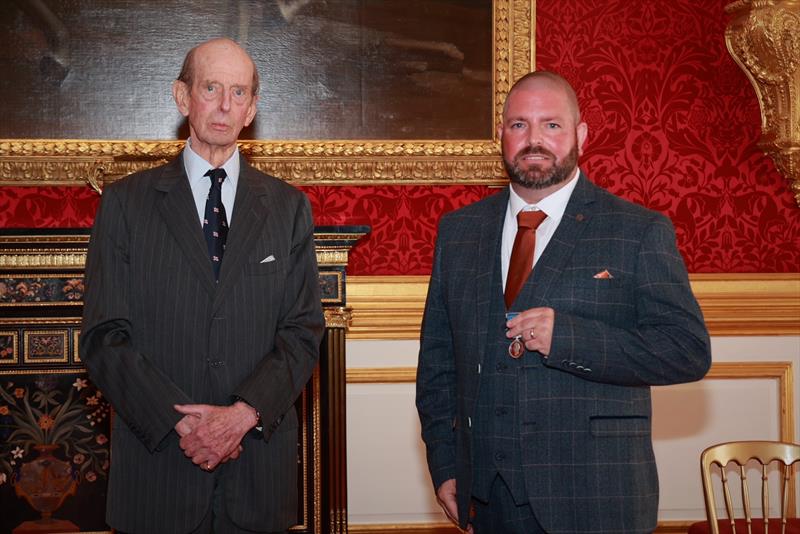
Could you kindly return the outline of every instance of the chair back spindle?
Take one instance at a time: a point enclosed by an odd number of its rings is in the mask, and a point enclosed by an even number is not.
[[[779,524],[781,534],[786,534],[788,524],[797,526],[793,503],[789,499],[795,461],[800,463],[800,445],[791,443],[760,441],[722,443],[708,448],[701,454],[701,471],[708,523],[708,531],[712,534],[720,534],[720,525],[728,526],[733,534],[737,534],[770,533],[769,525],[773,526],[772,532],[777,533]],[[760,518],[757,510],[754,518],[750,496],[750,481],[747,474],[747,464],[752,461],[759,462],[761,469],[761,477],[751,477],[754,486],[760,478]],[[780,518],[770,516],[769,473],[772,462],[777,462],[779,478],[777,484],[779,494]],[[712,480],[712,465],[719,467],[722,498],[727,517],[724,521],[717,517],[717,507]],[[735,484],[730,479],[727,466],[732,463],[737,465],[740,482],[738,492]],[[737,518],[734,506],[734,493],[741,493],[736,496],[741,504],[744,517]]]

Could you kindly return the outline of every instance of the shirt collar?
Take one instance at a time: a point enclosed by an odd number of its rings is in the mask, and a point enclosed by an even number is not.
[[[202,181],[207,183],[209,179],[205,176],[206,172],[214,167],[191,148],[191,138],[188,138],[183,154],[185,170],[191,184],[195,184]],[[240,170],[240,159],[238,147],[228,160],[221,166],[226,172],[226,179],[235,189],[238,183],[238,179]]]
[[[572,178],[568,181],[566,185],[535,204],[529,204],[516,193],[513,187],[509,187],[510,194],[509,201],[509,205],[511,214],[515,219],[520,211],[525,210],[536,209],[544,211],[551,220],[559,220],[562,218],[568,202],[577,184],[577,179],[580,173],[580,169],[576,167]]]

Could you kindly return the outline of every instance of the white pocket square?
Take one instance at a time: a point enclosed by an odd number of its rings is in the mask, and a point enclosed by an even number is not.
[[[260,261],[261,264],[276,261],[276,258],[273,256],[275,255],[269,255]]]

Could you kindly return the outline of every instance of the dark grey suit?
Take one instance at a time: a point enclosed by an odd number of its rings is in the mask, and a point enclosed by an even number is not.
[[[242,160],[233,216],[219,280],[216,284],[181,156],[166,165],[128,177],[105,188],[92,233],[86,271],[86,290],[81,353],[91,376],[115,408],[107,521],[120,531],[185,533],[197,527],[209,509],[215,482],[221,485],[225,508],[232,521],[246,529],[273,531],[285,529],[295,520],[297,508],[296,471],[298,421],[293,405],[314,369],[324,324],[320,306],[312,217],[306,196],[280,180],[259,173]],[[257,408],[265,425],[263,439],[244,438],[241,458],[219,466],[214,473],[204,472],[183,455],[174,426],[182,416],[172,408],[174,404],[198,403],[229,405],[235,395]]]
[[[690,288],[686,269],[675,243],[674,231],[667,217],[623,200],[591,184],[582,174],[559,226],[517,300],[514,310],[546,306],[556,310],[550,357],[526,351],[515,378],[517,397],[515,429],[520,450],[523,484],[536,518],[548,533],[652,532],[656,525],[658,485],[652,446],[650,386],[699,380],[710,367],[710,343],[700,310]],[[499,246],[509,194],[507,190],[445,216],[440,224],[423,324],[417,379],[417,401],[430,471],[435,487],[452,477],[457,480],[459,519],[466,524],[475,466],[487,459],[475,457],[475,416],[480,390],[488,385],[481,367],[501,325],[487,324],[495,301],[502,298]],[[606,269],[613,278],[593,278]]]

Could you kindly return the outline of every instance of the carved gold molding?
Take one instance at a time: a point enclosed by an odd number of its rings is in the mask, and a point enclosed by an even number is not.
[[[748,77],[755,90],[761,110],[762,135],[758,146],[771,156],[779,170],[790,183],[790,187],[800,207],[800,3],[796,0],[739,0],[726,6],[725,11],[732,16],[725,33],[727,48],[735,61]]]
[[[86,252],[77,252],[71,249],[9,249],[4,251],[0,256],[0,269],[43,269],[84,268],[86,257]]]
[[[780,412],[778,416],[779,426],[779,441],[793,442],[795,438],[794,381],[792,363],[787,361],[778,361],[776,362],[719,362],[713,363],[711,368],[705,379],[777,379]],[[794,502],[794,497],[790,495],[790,502]]]
[[[70,269],[83,270],[86,259],[89,237],[87,233],[71,235],[67,233],[53,234],[54,235],[29,233],[24,235],[0,235],[0,270],[53,270]],[[327,231],[328,227],[320,227],[326,229],[314,232],[317,263],[323,267],[345,267],[348,262],[349,251],[353,243],[365,235],[368,230],[368,226],[362,231],[341,232]]]
[[[506,181],[497,141],[495,133],[490,139],[467,140],[369,141],[363,140],[307,141],[249,141],[240,143],[241,150],[258,169],[298,185],[421,184],[502,184]],[[39,185],[90,186],[99,191],[102,186],[130,173],[158,165],[174,157],[182,149],[183,141],[7,139],[0,141],[0,185]],[[492,33],[494,37],[492,106],[498,123],[507,92],[513,80],[535,68],[535,0],[494,0]]]
[[[707,325],[712,335],[800,335],[800,273],[783,274],[696,274],[690,276],[693,290],[703,310]],[[352,322],[347,339],[417,339],[427,291],[428,276],[349,276],[347,286],[348,304],[352,309]]]
[[[416,381],[416,367],[372,367],[370,368],[348,368],[346,372],[346,380],[348,384],[357,383],[368,383],[372,384],[379,383],[411,383]]]
[[[347,329],[351,323],[352,318],[351,309],[342,307],[334,308],[327,307],[323,309],[326,328],[338,328]]]

